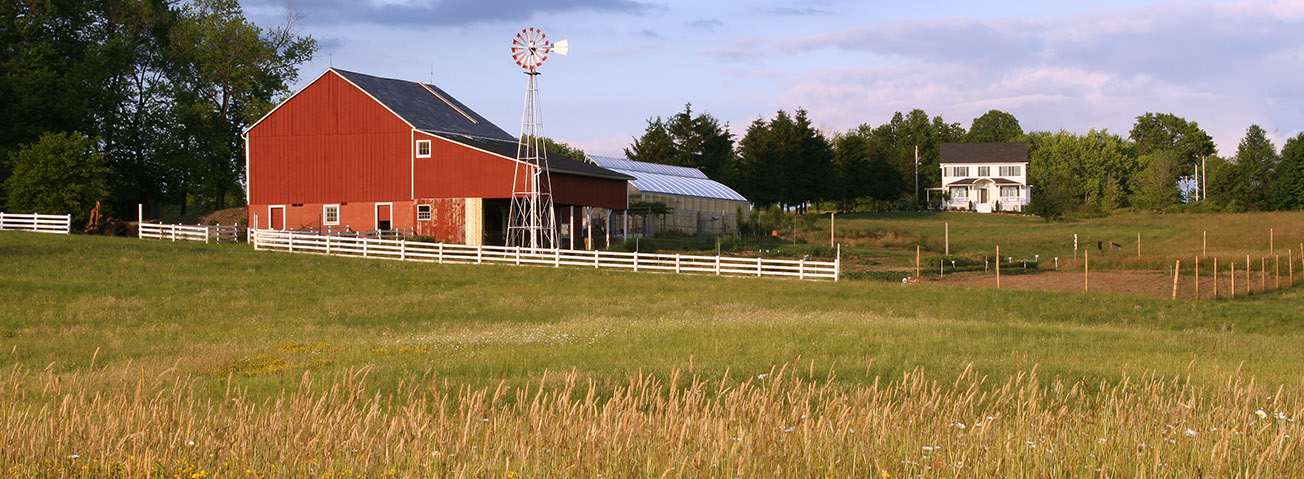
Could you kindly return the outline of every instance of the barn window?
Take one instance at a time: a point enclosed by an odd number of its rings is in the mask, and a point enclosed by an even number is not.
[[[323,205],[323,225],[339,225],[339,205]]]
[[[418,140],[416,144],[416,150],[417,148],[416,156],[419,158],[431,158],[431,140]]]
[[[417,219],[420,221],[427,221],[431,219],[431,205],[417,205]]]

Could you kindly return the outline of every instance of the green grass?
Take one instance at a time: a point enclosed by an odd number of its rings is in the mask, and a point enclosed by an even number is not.
[[[1190,376],[1198,383],[1235,369],[1270,384],[1299,384],[1304,375],[1304,324],[1299,319],[1300,287],[1235,301],[1172,301],[1132,296],[1001,290],[856,281],[824,283],[504,266],[440,265],[253,251],[245,245],[213,245],[7,232],[0,233],[0,349],[12,367],[89,374],[100,388],[128,388],[142,376],[173,370],[200,380],[210,394],[219,395],[230,385],[264,398],[298,385],[303,373],[334,374],[369,366],[373,384],[382,389],[433,378],[454,385],[526,384],[547,371],[571,371],[602,384],[618,384],[637,370],[662,375],[679,368],[709,378],[755,375],[799,359],[837,372],[837,384],[852,386],[922,368],[934,377],[955,377],[971,363],[976,372],[999,380],[1036,367],[1045,378],[1110,382],[1129,372],[1153,371],[1163,376]],[[1025,221],[1015,216],[996,216],[997,224]]]

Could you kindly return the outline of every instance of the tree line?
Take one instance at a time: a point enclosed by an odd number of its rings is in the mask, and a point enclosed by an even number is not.
[[[728,125],[705,113],[694,113],[691,103],[674,116],[649,118],[645,132],[624,151],[633,160],[700,168],[706,175],[737,190],[760,208],[776,207],[801,211],[813,206],[846,211],[897,210],[924,208],[924,189],[941,183],[940,145],[949,142],[1025,142],[1029,152],[1028,178],[1033,189],[1030,211],[1046,217],[1106,214],[1117,209],[1164,210],[1179,208],[1210,211],[1279,210],[1304,208],[1304,132],[1294,136],[1279,151],[1260,126],[1251,125],[1233,157],[1218,157],[1211,137],[1196,123],[1166,112],[1141,114],[1126,137],[1100,129],[1081,134],[1061,130],[1024,132],[1015,115],[994,109],[972,120],[968,129],[919,109],[893,115],[889,122],[876,126],[864,124],[848,131],[828,134],[814,128],[806,110],[778,111],[772,118],[754,120],[737,142]]]
[[[5,52],[0,69],[0,133],[0,207],[12,211],[70,212],[82,219],[96,200],[117,215],[133,215],[137,202],[153,206],[167,204],[212,209],[243,204],[244,144],[240,134],[285,95],[298,77],[298,66],[311,58],[317,47],[315,39],[295,33],[296,16],[291,12],[282,26],[264,30],[246,19],[237,0],[16,0],[0,5],[0,40]]]

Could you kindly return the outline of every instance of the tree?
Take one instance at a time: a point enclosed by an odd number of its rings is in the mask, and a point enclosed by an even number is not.
[[[1065,196],[1059,199],[1065,212],[1081,208],[1093,213],[1104,213],[1124,205],[1132,188],[1130,182],[1137,170],[1137,161],[1132,152],[1131,145],[1122,138],[1105,130],[1091,130],[1085,136],[1063,131],[1055,133],[1038,132],[1024,136],[1029,145],[1029,179],[1034,189],[1033,200],[1052,192]],[[1171,185],[1176,190],[1176,182]]]
[[[555,155],[579,161],[584,161],[587,155],[583,150],[563,142],[545,137],[541,138],[545,150],[549,156]]]
[[[1271,203],[1273,208],[1284,210],[1296,210],[1304,208],[1304,133],[1301,133],[1287,140],[1280,157],[1280,161],[1277,166],[1277,174],[1271,192]]]
[[[1177,204],[1180,199],[1172,179],[1176,174],[1178,168],[1175,152],[1161,152],[1143,156],[1139,159],[1139,163],[1145,166],[1134,180],[1134,192],[1132,196],[1132,204],[1135,208],[1149,210],[1162,210]]]
[[[736,162],[733,136],[727,125],[708,114],[693,115],[691,103],[686,105],[683,111],[672,116],[667,122],[658,117],[648,120],[647,128],[642,138],[636,138],[631,146],[625,149],[626,156],[632,160],[694,168],[698,168],[709,177],[729,185],[734,178],[733,166]]]
[[[12,173],[4,183],[9,195],[9,209],[22,213],[71,214],[75,222],[86,220],[95,203],[108,197],[107,179],[110,172],[103,154],[95,148],[97,141],[77,133],[45,133],[36,143],[22,146],[8,157]]]
[[[197,171],[197,182],[216,209],[224,208],[230,191],[238,191],[243,177],[244,152],[240,134],[244,129],[272,107],[274,98],[288,92],[288,85],[298,79],[298,65],[310,59],[317,46],[312,37],[299,37],[295,31],[296,16],[290,14],[284,26],[265,31],[248,21],[236,0],[196,0],[185,4],[172,36],[173,83],[178,119],[182,126],[179,139],[189,162]]]
[[[666,164],[671,164],[677,153],[675,144],[669,133],[666,125],[660,117],[647,120],[647,126],[643,135],[639,138],[635,138],[630,147],[624,149],[625,156],[631,160],[651,163]]]
[[[1135,142],[1137,153],[1142,156],[1157,153],[1172,153],[1177,163],[1176,176],[1194,171],[1195,166],[1200,164],[1201,159],[1214,154],[1216,149],[1211,137],[1199,127],[1196,122],[1189,122],[1170,113],[1159,114],[1147,113],[1138,117],[1136,123],[1130,133],[1130,138]],[[1177,176],[1172,179],[1176,182]]]
[[[1235,159],[1238,171],[1246,183],[1243,188],[1241,200],[1249,207],[1259,209],[1267,209],[1269,205],[1269,192],[1273,188],[1274,176],[1279,159],[1274,145],[1267,139],[1265,131],[1257,125],[1251,125],[1247,130],[1246,134],[1238,146]]]
[[[997,110],[992,110],[974,119],[968,133],[965,137],[965,141],[970,143],[983,142],[1014,142],[1023,136],[1023,130],[1014,115]]]
[[[1249,194],[1249,183],[1239,171],[1238,165],[1221,157],[1213,156],[1208,158],[1206,170],[1208,188],[1206,192],[1208,201],[1222,210],[1229,212],[1242,212],[1248,208],[1245,199]]]
[[[940,182],[941,176],[939,161],[941,143],[959,142],[965,135],[964,129],[957,123],[948,123],[939,115],[930,120],[926,112],[918,108],[904,115],[899,112],[894,115],[891,121],[874,129],[875,148],[882,148],[885,160],[895,167],[906,184],[901,186],[903,191],[913,191],[912,196],[917,199],[922,198],[922,189]],[[915,190],[916,147],[918,151],[918,165],[919,189]]]
[[[740,144],[740,180],[738,186],[753,203],[763,206],[792,206],[804,212],[807,203],[836,196],[831,184],[833,151],[827,140],[812,126],[805,110],[799,109],[794,117],[781,110],[769,122],[759,119],[753,122]]]

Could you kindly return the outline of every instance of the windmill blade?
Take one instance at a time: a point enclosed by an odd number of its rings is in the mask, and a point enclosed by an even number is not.
[[[564,38],[563,40],[556,42],[551,45],[550,51],[564,56],[567,55],[569,47],[568,40]]]

